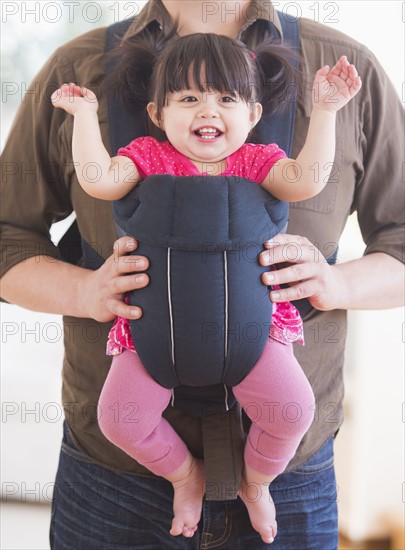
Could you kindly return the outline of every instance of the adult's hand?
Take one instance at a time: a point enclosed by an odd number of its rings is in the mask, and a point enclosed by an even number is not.
[[[259,263],[264,266],[277,265],[277,269],[262,274],[262,282],[266,285],[277,285],[288,284],[287,288],[276,289],[270,292],[270,299],[274,302],[290,301],[307,298],[313,307],[320,310],[330,310],[339,307],[339,296],[342,285],[341,273],[333,266],[329,265],[324,257],[306,237],[286,234],[280,234],[271,241],[266,242],[264,246],[266,250],[259,255]]]
[[[125,293],[148,286],[149,280],[148,275],[142,272],[146,270],[149,264],[148,259],[142,256],[127,254],[136,250],[138,244],[133,238],[125,236],[115,242],[113,253],[98,270],[87,272],[82,279],[79,291],[81,300],[87,304],[87,316],[101,322],[111,321],[117,315],[130,319],[139,319],[142,315],[142,310],[138,307],[131,306],[124,302]]]

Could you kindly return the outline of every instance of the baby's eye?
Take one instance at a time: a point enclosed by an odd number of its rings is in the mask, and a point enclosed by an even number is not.
[[[225,103],[232,103],[236,102],[236,96],[232,95],[225,95],[221,97],[219,101]]]
[[[179,100],[182,102],[189,103],[196,102],[198,101],[196,97],[194,96],[184,96]]]

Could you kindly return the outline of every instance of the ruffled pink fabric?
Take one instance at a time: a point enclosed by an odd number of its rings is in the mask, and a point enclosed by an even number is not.
[[[284,344],[297,343],[304,345],[303,324],[301,317],[297,309],[289,302],[285,302],[277,303],[273,302],[272,321],[270,328],[270,336],[274,339]]]
[[[132,338],[130,330],[130,324],[128,319],[120,317],[117,317],[110,331],[107,343],[106,350],[107,355],[117,355],[121,353],[126,349],[131,351],[135,351],[135,349]]]

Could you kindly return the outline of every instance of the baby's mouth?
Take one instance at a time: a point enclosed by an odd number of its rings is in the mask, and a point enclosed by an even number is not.
[[[223,134],[223,132],[222,132],[216,128],[212,127],[203,127],[198,129],[193,132],[196,136],[207,140],[211,140],[217,138]]]

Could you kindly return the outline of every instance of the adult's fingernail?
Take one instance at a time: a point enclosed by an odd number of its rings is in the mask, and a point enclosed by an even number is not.
[[[135,263],[136,267],[142,269],[146,267],[146,264],[144,260],[140,258],[134,258],[132,261]]]
[[[133,250],[135,247],[135,241],[128,241],[125,246],[126,249],[129,250]]]

